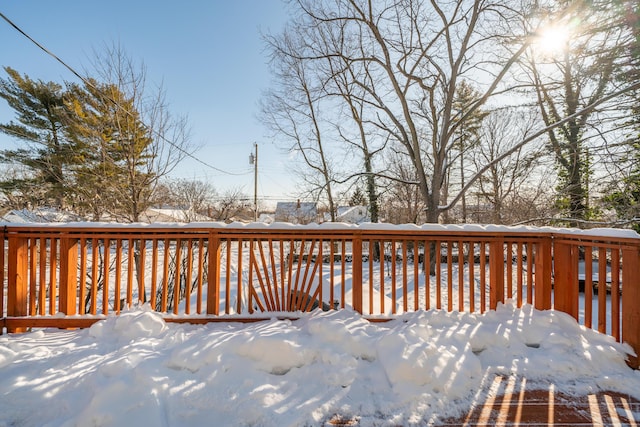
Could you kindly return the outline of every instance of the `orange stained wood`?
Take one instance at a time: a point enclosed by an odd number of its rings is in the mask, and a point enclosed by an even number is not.
[[[348,306],[366,315],[379,316],[432,308],[483,313],[512,297],[520,307],[525,301],[539,309],[555,308],[578,318],[579,285],[585,291],[584,324],[640,348],[640,238],[543,231],[493,231],[388,227],[383,229],[351,228],[238,228],[221,226],[153,227],[124,226],[8,226],[3,228],[4,247],[0,254],[1,273],[0,305],[6,318],[67,314],[117,314],[126,306],[149,300],[153,309],[176,317],[234,315],[242,316],[265,311],[303,311],[315,306],[344,308]],[[585,278],[578,276],[578,264],[585,262]],[[458,280],[453,279],[455,268],[459,271]]]
[[[464,426],[468,427],[485,426],[563,426],[567,427],[592,426],[638,426],[640,422],[640,396],[607,391],[601,391],[592,393],[570,394],[559,392],[553,383],[543,384],[538,383],[534,384],[528,383],[526,377],[512,376],[507,377],[498,375],[477,396],[469,410],[461,416],[451,417],[443,416],[434,426]]]

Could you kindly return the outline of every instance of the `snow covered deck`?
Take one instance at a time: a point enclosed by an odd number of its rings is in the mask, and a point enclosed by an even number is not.
[[[640,236],[627,230],[575,230],[531,227],[410,225],[398,226],[371,224],[356,226],[333,224],[318,226],[194,223],[186,225],[145,225],[83,224],[48,225],[10,224],[3,228],[4,251],[0,251],[0,299],[1,327],[15,333],[31,327],[87,327],[106,316],[143,302],[170,321],[198,323],[213,321],[253,321],[273,317],[296,317],[317,307],[325,309],[350,308],[373,320],[385,320],[407,312],[435,309],[483,314],[510,299],[519,307],[527,303],[540,310],[555,309],[569,314],[583,325],[608,334],[640,351]],[[607,283],[606,291],[597,292],[596,282]],[[629,364],[637,368],[639,359],[632,357]]]

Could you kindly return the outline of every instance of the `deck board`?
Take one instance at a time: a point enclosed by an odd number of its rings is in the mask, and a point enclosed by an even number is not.
[[[492,384],[484,389],[466,415],[455,418],[444,418],[437,426],[465,426],[469,427],[490,426],[628,426],[635,427],[640,425],[640,401],[637,397],[612,391],[600,391],[586,394],[572,395],[556,391],[554,383],[544,386],[540,384],[528,385],[525,378],[496,376]]]

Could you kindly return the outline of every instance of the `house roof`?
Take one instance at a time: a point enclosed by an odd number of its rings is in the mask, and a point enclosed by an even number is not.
[[[11,210],[0,219],[1,222],[16,223],[57,223],[79,221],[81,218],[72,213],[49,208],[38,208],[31,210],[26,209],[16,210]]]
[[[275,217],[275,221],[300,222],[311,222],[317,220],[317,204],[314,202],[301,202],[278,202],[276,206]]]

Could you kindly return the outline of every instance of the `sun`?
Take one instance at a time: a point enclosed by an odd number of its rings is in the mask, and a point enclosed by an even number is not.
[[[567,49],[570,36],[570,31],[567,26],[557,25],[553,25],[542,29],[537,32],[537,35],[533,44],[536,50],[543,56],[554,56],[563,52]]]

